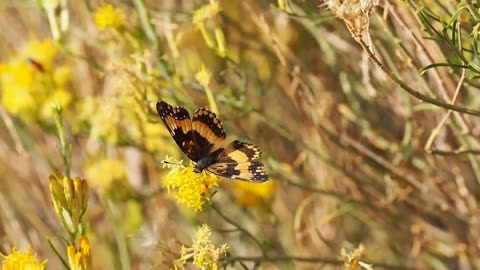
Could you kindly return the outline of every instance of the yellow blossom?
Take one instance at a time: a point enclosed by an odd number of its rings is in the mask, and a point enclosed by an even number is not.
[[[85,173],[88,179],[91,179],[91,183],[96,187],[102,190],[105,190],[111,187],[112,183],[126,179],[126,173],[125,164],[121,160],[115,159],[104,159],[96,161],[85,168]]]
[[[219,115],[219,111],[215,101],[214,95],[209,87],[209,85],[212,75],[210,71],[206,68],[204,64],[202,64],[199,71],[195,74],[195,79],[203,86],[207,96],[208,102],[209,100],[209,105],[213,112],[214,112],[218,115]]]
[[[185,264],[187,260],[193,257],[193,264],[202,269],[208,269],[215,270],[219,269],[218,266],[218,262],[220,255],[225,254],[228,247],[225,243],[221,247],[217,248],[210,240],[211,231],[207,224],[205,224],[197,230],[193,239],[193,243],[191,247],[182,246],[181,253],[181,259]]]
[[[225,37],[223,31],[215,21],[210,19],[216,18],[214,17],[221,11],[218,1],[214,0],[210,0],[210,3],[194,11],[193,18],[193,24],[200,30],[205,41],[208,47],[215,50],[217,54],[221,57],[226,57],[227,55]],[[207,18],[213,22],[214,36],[207,30]]]
[[[92,269],[92,265],[91,250],[89,241],[86,236],[80,236],[79,239],[80,246],[78,252],[74,245],[69,245],[67,248],[67,252],[69,265],[71,270],[87,270]]]
[[[27,59],[34,59],[34,61],[42,65],[45,70],[50,70],[53,68],[56,58],[58,54],[58,48],[55,42],[47,39],[42,41],[34,40],[26,45],[23,49],[20,55],[22,60]]]
[[[41,108],[40,115],[42,119],[46,119],[53,118],[54,116],[52,109],[52,108],[56,107],[60,107],[64,108],[67,105],[71,103],[72,99],[72,97],[70,93],[65,89],[64,89],[58,88],[60,89],[57,89],[48,96],[44,101]]]
[[[211,72],[206,68],[204,64],[202,64],[200,70],[200,71],[195,74],[195,78],[204,88],[208,87],[210,81],[212,76]]]
[[[210,3],[205,5],[194,11],[193,16],[193,23],[196,24],[203,23],[205,20],[210,19],[215,17],[218,12],[220,12],[220,7],[218,1],[212,0],[210,2]]]
[[[33,75],[31,69],[26,61],[13,61],[0,65],[0,76],[1,88],[3,89],[2,98],[2,104],[6,110],[13,114],[20,114],[31,111],[35,106],[36,102],[31,88],[33,81]]]
[[[86,181],[79,178],[71,179],[59,173],[50,176],[50,190],[53,203],[56,211],[65,227],[70,234],[74,235],[82,229],[81,220],[86,211],[88,204],[88,186]]]
[[[146,121],[142,123],[143,131],[143,137],[138,138],[142,140],[145,147],[149,152],[155,152],[161,150],[167,152],[173,152],[177,151],[177,146],[174,144],[165,144],[165,137],[170,136],[167,129],[161,125],[157,123],[151,123]]]
[[[25,252],[17,251],[15,247],[12,248],[12,254],[8,255],[3,255],[5,254],[0,253],[0,255],[3,259],[2,270],[18,270],[22,269],[35,270],[41,270],[45,269],[46,259],[42,262],[37,262],[36,255],[35,253],[30,253],[30,245]]]
[[[163,187],[166,187],[169,193],[173,192],[175,197],[179,203],[185,204],[189,207],[194,209],[195,212],[203,210],[203,206],[207,201],[210,189],[214,186],[218,186],[218,177],[205,171],[198,173],[193,172],[193,167],[173,166],[170,171],[163,180]]]
[[[55,85],[63,86],[67,84],[72,76],[72,70],[71,66],[64,65],[62,66],[56,67],[53,76],[53,78]]]
[[[16,115],[25,119],[48,119],[52,118],[51,109],[50,105],[55,104],[64,107],[68,106],[72,100],[72,94],[64,88],[71,76],[70,68],[66,65],[54,67],[55,62],[58,51],[57,46],[51,40],[39,41],[33,40],[23,49],[18,58],[11,59],[7,62],[0,64],[0,87],[3,90],[1,99],[1,103],[9,113]]]
[[[79,111],[79,114],[76,125],[87,125],[91,128],[90,133],[93,138],[101,138],[112,144],[121,143],[121,140],[131,140],[132,134],[138,131],[139,121],[138,113],[136,110],[138,107],[135,100],[131,98],[124,93],[118,93],[118,95],[113,97],[107,98],[103,100],[99,98],[88,98],[78,106]]]
[[[114,28],[122,26],[125,24],[125,14],[121,9],[117,8],[115,8],[111,5],[106,5],[98,8],[94,16],[95,23],[99,29]]]
[[[262,183],[254,183],[242,181],[229,181],[229,183],[225,183],[232,191],[233,195],[236,199],[237,204],[244,206],[263,205],[271,199],[273,194],[275,181],[269,181]]]

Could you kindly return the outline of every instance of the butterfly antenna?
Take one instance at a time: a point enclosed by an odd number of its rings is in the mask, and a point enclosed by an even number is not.
[[[189,167],[193,167],[193,165],[189,164],[191,165],[186,165],[181,163],[166,161],[168,160],[162,160],[162,163],[172,165],[180,166]]]

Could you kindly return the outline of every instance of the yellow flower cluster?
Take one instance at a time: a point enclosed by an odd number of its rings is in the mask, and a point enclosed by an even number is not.
[[[125,23],[125,14],[121,9],[117,8],[115,8],[111,5],[105,5],[98,8],[94,16],[95,23],[100,30],[102,30],[108,28],[117,28],[124,25]]]
[[[217,54],[221,57],[226,57],[227,55],[225,37],[223,31],[218,24],[213,21],[213,25],[214,38],[212,35],[207,29],[207,20],[211,20],[214,19],[221,9],[220,10],[219,2],[215,0],[210,0],[209,4],[205,5],[194,11],[193,18],[193,22],[196,27],[200,30],[205,41],[208,47],[216,51]]]
[[[210,3],[201,7],[193,12],[193,23],[196,24],[203,23],[205,20],[213,18],[220,12],[220,7],[218,1],[210,1]]]
[[[195,78],[203,87],[207,95],[209,105],[213,112],[215,112],[218,116],[219,114],[219,110],[216,103],[214,96],[209,86],[209,84],[211,80],[212,75],[210,71],[208,70],[204,64],[202,64],[199,71],[195,74]]]
[[[37,262],[36,255],[35,253],[30,253],[30,245],[25,252],[17,251],[15,247],[12,248],[12,254],[8,255],[3,255],[5,254],[0,253],[0,257],[4,259],[2,266],[2,270],[16,270],[20,269],[37,270],[41,270],[45,269],[46,259],[42,262]]]
[[[144,107],[139,106],[137,99],[132,97],[138,94],[134,88],[133,90],[132,82],[125,80],[122,85],[114,85],[111,93],[101,97],[87,97],[80,100],[76,103],[76,116],[72,121],[73,128],[74,132],[79,132],[87,130],[92,138],[97,139],[113,144],[135,143],[144,147],[149,151],[154,152],[162,149],[164,151],[163,138],[169,134],[167,130],[162,126],[152,122],[150,118],[145,114]],[[153,100],[158,98],[149,92],[147,96]],[[146,98],[138,96],[139,99]],[[115,78],[121,79],[120,76]],[[95,178],[86,177],[90,179]]]
[[[19,56],[4,63],[0,63],[0,83],[2,90],[2,98],[1,103],[8,112],[26,119],[48,119],[53,117],[51,107],[55,105],[65,107],[72,101],[72,95],[66,88],[66,84],[70,81],[71,75],[71,70],[69,66],[65,65],[55,66],[55,60],[59,50],[53,41],[49,40],[40,41],[34,40],[23,49]]]
[[[211,233],[209,226],[205,224],[198,229],[193,239],[193,243],[191,247],[182,246],[181,251],[181,256],[180,260],[184,263],[188,260],[193,257],[193,263],[198,267],[202,269],[208,269],[215,270],[219,269],[218,266],[218,262],[220,255],[225,254],[228,247],[225,243],[220,247],[218,248],[209,240]]]
[[[71,179],[62,175],[62,174],[58,173],[54,175],[50,175],[50,190],[53,203],[56,211],[63,223],[65,227],[71,235],[75,235],[82,230],[81,225],[81,220],[88,206],[88,188],[86,180],[83,180],[79,178]]]
[[[92,262],[90,244],[88,238],[84,236],[79,237],[80,247],[78,251],[76,249],[74,245],[69,245],[67,248],[68,260],[71,270],[87,270],[92,269]]]
[[[121,160],[113,159],[103,159],[93,163],[85,168],[85,173],[87,178],[92,180],[91,182],[92,186],[102,191],[108,190],[112,184],[116,181],[120,181],[126,178],[126,171],[125,164]]]
[[[253,205],[261,206],[265,204],[271,200],[273,194],[275,181],[269,181],[261,184],[242,181],[234,181],[228,184],[231,188],[233,195],[236,199],[237,204],[244,206],[255,206]]]
[[[204,64],[202,64],[200,70],[200,71],[195,74],[195,79],[205,88],[207,88],[209,85],[212,75],[210,71],[206,68]]]
[[[218,186],[218,177],[205,171],[196,174],[191,167],[175,166],[171,168],[171,170],[163,180],[163,187],[166,187],[169,193],[173,192],[175,197],[179,203],[185,204],[189,207],[194,209],[195,212],[202,211],[204,205],[207,201],[210,189],[214,186]]]

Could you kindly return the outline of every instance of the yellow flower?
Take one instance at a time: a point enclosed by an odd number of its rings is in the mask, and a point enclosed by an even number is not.
[[[66,65],[55,68],[53,75],[53,78],[55,85],[62,86],[66,85],[69,82],[72,75],[72,68],[69,66]]]
[[[126,173],[125,164],[121,160],[113,159],[102,159],[93,163],[85,168],[85,173],[88,179],[91,179],[91,183],[102,190],[106,190],[111,186],[113,182],[117,181],[121,181],[126,179]]]
[[[113,96],[104,100],[92,100],[93,104],[87,105],[92,107],[94,110],[91,115],[87,115],[86,122],[91,125],[91,136],[95,138],[100,138],[104,139],[108,142],[113,144],[120,143],[124,140],[130,140],[138,130],[139,123],[138,112],[136,111],[138,107],[135,100],[123,93],[118,93],[118,96]]]
[[[68,245],[67,250],[68,260],[71,270],[87,270],[92,269],[92,265],[91,250],[88,238],[85,236],[79,236],[80,247],[77,251],[74,245]]]
[[[54,175],[50,175],[50,190],[53,203],[56,211],[65,227],[70,234],[75,235],[81,228],[81,220],[86,211],[88,204],[88,186],[86,181],[79,178],[71,179],[60,174],[59,172]]]
[[[269,201],[272,197],[274,189],[274,185],[275,181],[270,181],[262,183],[253,183],[242,181],[230,181],[226,183],[233,195],[236,199],[237,204],[244,206],[252,206],[256,205],[261,206]]]
[[[207,88],[211,79],[212,75],[210,71],[206,68],[204,64],[202,64],[200,70],[200,71],[195,74],[195,79],[205,88]]]
[[[2,270],[15,270],[20,269],[37,270],[41,270],[45,269],[46,259],[42,262],[37,262],[36,255],[35,253],[30,253],[30,247],[29,245],[26,252],[17,251],[15,247],[12,248],[12,254],[8,255],[1,254],[0,252],[0,256],[4,259],[2,266]]]
[[[170,171],[163,180],[163,187],[166,187],[169,193],[173,192],[176,199],[177,199],[178,203],[185,204],[189,207],[194,209],[195,212],[202,211],[204,205],[207,201],[210,189],[214,186],[218,186],[218,177],[205,171],[198,173],[193,172],[192,167],[176,166],[172,166]]]
[[[72,94],[64,88],[71,76],[70,68],[65,65],[53,68],[58,52],[56,44],[50,40],[40,41],[33,40],[23,49],[18,58],[12,59],[5,63],[0,64],[0,86],[3,90],[1,99],[1,103],[5,108],[10,113],[26,119],[48,119],[52,118],[51,107],[52,103],[66,108],[70,103],[72,99]]]
[[[31,69],[26,61],[13,61],[0,65],[0,78],[1,88],[3,89],[2,98],[2,104],[5,108],[5,109],[13,114],[20,114],[32,110],[35,106],[36,102],[31,89],[33,78],[32,70]]]
[[[205,41],[208,47],[215,50],[217,54],[221,57],[226,57],[227,55],[225,37],[223,31],[215,21],[213,19],[214,36],[207,30],[207,24],[206,20],[215,18],[215,16],[221,11],[218,1],[214,0],[210,0],[210,3],[194,11],[193,18],[193,24],[200,30]]]
[[[209,87],[209,84],[212,76],[210,71],[206,68],[204,64],[202,64],[199,71],[195,74],[195,79],[203,86],[205,91],[207,95],[207,98],[209,102],[209,105],[213,112],[214,112],[218,115],[219,115],[219,111],[215,101],[214,95]]]
[[[161,149],[164,151],[169,152],[165,150],[166,146],[165,141],[166,136],[169,136],[168,130],[161,125],[157,123],[151,123],[146,121],[142,123],[143,125],[143,138],[139,138],[142,140],[145,147],[149,152],[154,152]],[[176,145],[170,143],[172,151],[170,152],[176,151]]]
[[[22,51],[20,58],[25,61],[27,59],[32,59],[36,62],[40,64],[46,70],[50,70],[53,68],[56,58],[58,54],[58,48],[55,42],[47,39],[42,41],[34,40],[25,46]]]
[[[228,247],[225,243],[221,247],[217,248],[211,243],[210,239],[211,232],[209,226],[205,224],[198,229],[193,239],[193,243],[191,247],[182,246],[181,251],[181,259],[185,264],[187,260],[193,257],[193,263],[198,267],[202,269],[207,269],[218,270],[218,260],[221,254],[225,254]]]
[[[54,117],[53,113],[52,108],[56,107],[60,107],[64,108],[69,104],[71,103],[72,99],[72,95],[67,90],[59,88],[60,89],[55,89],[55,91],[48,96],[44,101],[41,108],[40,115],[42,119],[49,119]]]
[[[205,5],[194,11],[193,18],[193,23],[196,24],[202,23],[206,20],[209,19],[214,18],[219,11],[220,11],[220,7],[218,2],[214,0],[211,0],[209,4]]]
[[[96,12],[94,16],[94,19],[96,24],[98,28],[102,30],[108,28],[114,28],[122,26],[125,24],[125,14],[121,9],[117,8],[115,8],[111,5],[104,5],[106,6],[99,7]]]

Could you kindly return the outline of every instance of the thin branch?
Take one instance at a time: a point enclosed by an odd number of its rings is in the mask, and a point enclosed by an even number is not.
[[[253,262],[285,262],[292,261],[306,263],[333,264],[334,265],[343,265],[345,261],[336,259],[329,258],[309,257],[283,256],[261,256],[257,257],[251,256],[238,256],[236,257],[223,257],[219,259],[222,260],[227,264],[233,262],[244,262],[248,261]],[[416,268],[398,265],[394,265],[382,263],[369,262],[363,261],[366,263],[374,266],[376,270],[378,268],[397,270],[417,270],[420,268]]]
[[[394,82],[399,86],[410,94],[424,102],[430,103],[440,107],[463,113],[469,114],[477,116],[480,116],[480,111],[478,110],[467,107],[453,105],[431,97],[425,95],[415,90],[409,86],[399,78],[390,70],[384,65],[380,61],[369,48],[362,39],[358,38],[357,41],[361,46],[373,62]]]
[[[235,227],[240,231],[253,240],[258,247],[264,252],[262,243],[257,239],[248,231],[242,227],[237,223],[230,218],[224,215],[216,206],[212,201],[211,206],[211,208],[221,217],[227,222],[234,226]]]
[[[460,155],[469,154],[480,155],[480,150],[476,150],[470,149],[466,150],[459,149],[455,150],[451,150],[447,151],[443,150],[431,150],[431,152],[429,153],[436,155],[449,156]]]
[[[428,153],[447,156],[451,155],[474,154],[480,154],[480,150],[464,150],[460,149],[454,150],[439,150],[433,149],[433,144],[439,133],[442,128],[443,128],[452,112],[452,110],[449,110],[436,127],[432,131],[427,141],[424,148]],[[452,99],[451,104],[455,104],[462,86],[465,79],[466,71],[467,70],[463,69]],[[457,27],[459,34],[458,43],[459,41],[459,46],[460,50],[462,49],[461,38],[460,24],[458,22]]]

